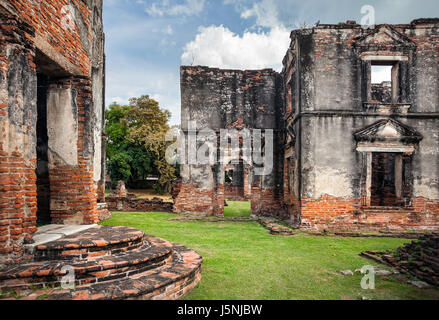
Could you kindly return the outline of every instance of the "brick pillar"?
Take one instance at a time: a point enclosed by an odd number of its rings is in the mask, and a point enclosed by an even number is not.
[[[17,262],[24,257],[24,251],[23,244],[31,238],[36,229],[36,216],[37,208],[35,167],[36,169],[36,98],[37,94],[36,85],[36,73],[34,61],[35,50],[31,40],[34,31],[28,26],[22,23],[12,16],[0,14],[0,96],[2,100],[0,100],[0,265]]]
[[[251,196],[251,183],[249,179],[249,171],[250,171],[249,167],[246,167],[244,170],[244,195],[245,199],[249,200]]]
[[[70,224],[91,224],[99,222],[99,217],[97,207],[97,190],[93,175],[93,147],[91,99],[91,86],[90,79],[85,77],[76,77],[57,82],[54,86],[58,89],[70,91],[62,94],[71,94],[73,104],[59,107],[64,108],[72,108],[76,127],[72,128],[77,136],[76,143],[66,150],[56,143],[57,131],[63,128],[53,127],[56,123],[49,124],[49,141],[52,145],[49,160],[51,192],[51,217],[53,223]],[[60,152],[52,152],[55,147],[59,148]],[[66,124],[70,127],[70,119],[66,119]],[[50,105],[47,116],[50,116]],[[66,154],[60,155],[61,150]],[[73,134],[69,135],[69,141]]]
[[[362,177],[362,181],[361,202],[361,206],[366,207],[370,206],[371,204],[372,181],[372,153],[368,152],[367,153],[363,152],[362,155],[363,170]]]
[[[97,184],[97,196],[98,202],[103,203],[105,203],[106,199],[105,190],[106,190],[105,183],[101,183],[99,181]]]
[[[283,201],[287,203],[290,197],[290,170],[289,161],[291,161],[287,158],[285,158],[284,163],[283,182],[284,184],[284,188]]]
[[[252,216],[259,216],[261,212],[261,192],[259,184],[259,181],[257,181],[252,184],[251,195],[251,212]]]
[[[213,214],[216,216],[224,216],[224,212],[225,194],[225,189],[224,185],[220,184],[222,185],[218,185],[217,188],[214,201],[214,210]]]

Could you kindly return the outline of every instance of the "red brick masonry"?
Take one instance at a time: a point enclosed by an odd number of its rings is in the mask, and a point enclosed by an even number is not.
[[[134,195],[132,197],[129,193],[127,197],[113,196],[109,196],[106,198],[106,202],[110,211],[138,212],[164,212],[173,213],[173,202],[165,202],[159,198],[155,198],[151,200],[138,198]]]
[[[13,290],[23,295],[28,299],[67,300],[120,300],[124,299],[137,300],[170,300],[182,298],[190,292],[201,280],[201,268],[202,258],[195,252],[182,246],[155,237],[147,236],[140,230],[124,227],[101,226],[37,247],[34,255],[36,262],[11,267],[0,272],[0,289],[7,291]],[[42,290],[43,285],[59,287],[63,276],[68,272],[61,269],[68,265],[72,266],[75,271],[76,288],[72,290]],[[6,294],[2,299],[14,299]]]
[[[413,199],[413,207],[361,207],[361,201],[354,199],[335,198],[326,195],[319,199],[314,199],[304,198],[300,207],[303,228],[307,228],[321,230],[325,229],[342,230],[415,230],[419,231],[428,230],[436,230],[439,226],[439,202],[419,198]]]
[[[417,240],[407,244],[397,249],[393,252],[389,251],[386,252],[370,251],[363,252],[361,255],[367,258],[373,259],[377,262],[395,267],[402,273],[410,275],[435,286],[439,286],[439,261],[438,257],[439,245],[439,233],[434,233],[421,236],[418,240]]]
[[[47,65],[55,66],[69,76],[50,84],[70,89],[75,100],[75,115],[78,125],[78,145],[77,165],[69,166],[62,163],[50,164],[51,219],[53,223],[68,223],[91,224],[99,222],[97,205],[97,188],[93,178],[93,152],[88,144],[92,139],[90,134],[93,101],[91,75],[91,47],[95,50],[94,40],[99,30],[94,29],[92,18],[94,14],[90,1],[76,0],[58,0],[44,1],[22,0],[6,1],[0,12],[0,89],[2,97],[6,94],[6,101],[0,100],[0,265],[17,262],[24,256],[23,243],[30,240],[36,230],[37,212],[37,192],[35,171],[37,162],[35,153],[37,100],[37,62],[40,67]],[[64,27],[63,22],[66,17],[66,5],[76,12],[71,12],[77,20],[73,29]],[[44,56],[49,62],[36,61]],[[96,48],[96,55],[104,54]]]

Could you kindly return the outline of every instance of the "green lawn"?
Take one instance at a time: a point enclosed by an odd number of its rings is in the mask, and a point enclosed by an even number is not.
[[[250,217],[251,213],[251,203],[249,202],[239,202],[227,201],[228,206],[224,206],[224,216],[228,218],[241,218]]]
[[[421,290],[409,285],[397,282],[398,278],[386,279],[377,277],[375,291],[361,289],[360,284],[362,275],[344,276],[337,274],[339,270],[354,270],[374,263],[358,256],[360,252],[370,249],[377,250],[394,249],[408,241],[401,239],[316,237],[301,233],[293,237],[272,236],[265,229],[255,222],[234,223],[230,222],[213,223],[168,221],[176,215],[161,213],[114,213],[112,218],[104,222],[105,225],[121,225],[135,227],[143,230],[148,234],[164,238],[168,240],[188,246],[202,255],[204,259],[201,284],[186,299],[200,300],[221,299],[227,300],[280,299],[358,299],[364,297],[370,299],[439,299],[439,291],[434,289]],[[227,216],[240,216],[249,211],[244,204],[229,203]]]

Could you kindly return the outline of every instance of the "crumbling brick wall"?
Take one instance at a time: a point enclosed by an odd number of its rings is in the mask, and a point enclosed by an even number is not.
[[[90,119],[91,95],[91,86],[90,79],[85,77],[79,77],[65,81],[63,86],[77,95],[73,102],[73,108],[77,110],[77,123],[78,127],[77,132],[78,136],[77,145],[76,159],[73,159],[73,165],[65,162],[66,159],[53,154],[51,158],[53,159],[50,164],[49,172],[51,187],[51,217],[53,223],[70,224],[90,224],[98,222],[97,201],[97,191],[96,184],[93,178],[94,173],[91,158],[93,155],[93,139],[87,134]]]
[[[380,84],[372,84],[372,89],[371,87],[372,92],[371,97],[372,95],[372,100],[379,102],[387,103],[391,103],[392,99],[392,89],[389,82],[384,82]]]
[[[124,197],[122,196],[114,195],[106,197],[106,203],[110,211],[135,212],[162,212],[173,213],[173,202],[166,202],[159,198],[149,199],[138,198],[133,194],[129,194]]]
[[[18,261],[24,256],[23,243],[29,241],[36,230],[37,212],[37,195],[36,176],[37,158],[36,150],[37,138],[37,74],[43,74],[48,78],[47,125],[49,136],[49,168],[51,221],[57,223],[89,224],[98,222],[97,193],[104,181],[101,169],[104,157],[102,140],[104,104],[103,87],[104,63],[102,20],[102,1],[59,0],[45,1],[14,0],[0,2],[0,233],[0,264]],[[66,7],[71,11],[70,28],[65,26]],[[75,132],[68,137],[66,132]],[[70,117],[62,118],[67,112]]]
[[[242,186],[236,186],[231,183],[226,183],[225,186],[225,200],[232,201],[246,201],[250,199],[246,197],[244,193],[244,187]]]
[[[24,241],[29,240],[36,229],[36,188],[35,184],[36,152],[36,146],[34,141],[28,137],[27,132],[36,126],[36,113],[24,112],[26,108],[36,108],[36,82],[34,58],[34,49],[30,38],[33,34],[32,29],[14,16],[0,10],[0,124],[0,265],[6,261],[16,261],[24,255],[23,245]],[[26,140],[28,148],[22,146]]]
[[[285,98],[286,114],[286,135],[292,148],[286,161],[294,166],[293,188],[284,194],[284,201],[289,207],[290,220],[299,222],[299,226],[318,229],[403,229],[411,228],[421,230],[437,229],[439,225],[438,207],[439,203],[439,143],[437,139],[439,124],[437,102],[439,98],[438,82],[439,48],[438,31],[439,19],[420,19],[404,25],[379,25],[372,29],[364,29],[353,21],[336,25],[319,25],[312,28],[293,31],[291,38],[291,46],[284,60],[283,76],[287,94]],[[371,181],[374,172],[372,161],[374,152],[396,152],[406,158],[400,168],[403,177],[401,205],[396,207],[371,208],[371,188],[376,188]],[[393,66],[392,92],[397,92],[390,102],[374,101],[370,80],[371,64],[384,64],[390,62]],[[371,137],[366,141],[356,140],[355,133],[370,127]],[[378,124],[392,119],[398,122],[396,126],[385,134],[379,131],[388,129]],[[420,133],[416,141],[408,141],[415,132]],[[384,203],[399,202],[388,198]]]
[[[181,67],[182,108],[182,129],[187,135],[189,128],[189,121],[196,121],[196,130],[211,129],[217,136],[218,147],[221,129],[249,129],[274,130],[274,170],[262,179],[253,175],[253,168],[247,179],[246,193],[250,193],[250,184],[253,184],[252,195],[255,200],[264,202],[263,206],[253,205],[253,215],[268,214],[269,211],[281,210],[282,176],[282,129],[281,100],[282,84],[280,75],[272,70],[241,71],[237,70],[225,70],[203,67]],[[192,212],[219,215],[223,214],[225,188],[224,174],[226,165],[218,163],[213,166],[205,165],[183,164],[181,169],[183,180],[179,195],[175,200],[174,211],[179,212]]]
[[[60,53],[61,57],[68,60],[72,64],[72,68],[77,68],[83,74],[89,74],[91,66],[90,55],[90,47],[91,35],[89,31],[93,22],[93,9],[102,5],[98,0],[89,1],[77,0],[59,0],[43,1],[21,0],[13,0],[8,1],[20,18],[32,27],[35,31],[35,41],[40,42],[44,42],[51,47],[47,50],[55,50]],[[71,17],[76,21],[68,21]]]
[[[197,120],[197,129],[211,128],[217,131],[222,128],[271,128],[282,133],[276,137],[275,154],[281,156],[275,159],[275,173],[265,178],[250,176],[252,209],[254,215],[273,215],[285,218],[297,226],[318,229],[407,229],[430,230],[439,228],[439,144],[437,140],[439,124],[439,90],[437,90],[439,57],[439,19],[418,19],[409,24],[399,25],[378,25],[371,29],[365,29],[354,21],[332,25],[323,25],[292,31],[291,43],[283,62],[284,68],[280,76],[271,71],[245,71],[223,70],[200,67],[182,67],[181,72],[182,98],[182,124],[185,131],[189,120]],[[183,183],[180,195],[176,200],[176,210],[213,214],[222,212],[224,187],[222,166],[187,166],[182,167]],[[383,93],[377,94],[376,87],[370,82],[373,65],[387,65],[391,67],[391,82]],[[394,158],[384,157],[385,163],[376,165],[377,153],[397,154]],[[389,180],[384,189],[379,187],[385,179]],[[383,175],[379,173],[379,166],[385,168]]]
[[[230,165],[226,167],[226,174],[227,178],[224,185],[224,194],[225,200],[234,201],[245,201],[249,199],[248,189],[252,187],[249,185],[248,176],[248,170],[245,169],[245,165],[242,163],[234,165]],[[247,195],[246,192],[246,188],[247,186]],[[245,179],[247,175],[247,180]]]

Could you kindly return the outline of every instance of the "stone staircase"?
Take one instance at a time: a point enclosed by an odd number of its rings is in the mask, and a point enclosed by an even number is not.
[[[189,249],[162,239],[145,235],[141,230],[125,227],[97,226],[90,229],[73,234],[48,243],[35,246],[33,253],[33,262],[9,267],[0,271],[0,289],[3,293],[3,299],[12,299],[19,296],[23,299],[72,300],[168,300],[179,299],[185,296],[197,285],[201,278],[201,256]],[[75,289],[63,289],[63,283],[69,283],[69,278],[74,270]]]

